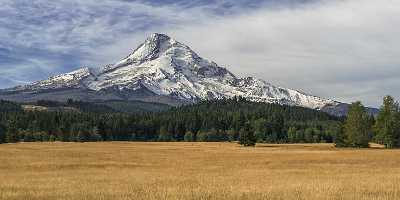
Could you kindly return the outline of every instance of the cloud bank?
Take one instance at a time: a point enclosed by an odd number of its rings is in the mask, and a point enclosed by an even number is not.
[[[0,0],[0,79],[0,87],[5,87],[45,78],[50,75],[75,69],[83,65],[94,66],[112,63],[128,54],[153,31],[166,33],[187,44],[204,57],[214,61],[241,76],[255,76],[277,85],[297,89],[316,95],[346,102],[361,100],[367,105],[378,106],[383,95],[390,94],[398,98],[400,94],[400,2],[393,0],[376,1],[372,0],[288,1],[262,1],[258,0],[236,1],[118,1],[114,0],[94,1],[61,0],[56,2],[41,0],[28,1],[18,0],[14,1]]]

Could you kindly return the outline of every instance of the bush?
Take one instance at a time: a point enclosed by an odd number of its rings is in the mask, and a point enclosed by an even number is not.
[[[189,131],[185,133],[184,137],[184,141],[187,142],[194,142],[195,140],[195,134],[193,132]]]
[[[204,131],[200,131],[197,133],[197,137],[196,137],[198,142],[207,142],[208,140],[208,133]]]

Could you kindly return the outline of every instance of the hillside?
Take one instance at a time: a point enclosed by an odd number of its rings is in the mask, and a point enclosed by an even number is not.
[[[7,111],[1,113],[0,121],[14,138],[13,142],[22,141],[45,141],[49,140],[70,141],[128,140],[139,141],[181,141],[185,140],[196,141],[220,141],[237,140],[239,132],[247,122],[251,127],[259,142],[332,142],[339,130],[340,119],[322,112],[307,108],[247,101],[243,98],[228,99],[205,101],[196,104],[170,108],[164,111],[131,113],[106,110],[112,108],[108,106],[84,102],[70,102],[68,106],[80,111],[58,110],[51,112],[44,110],[25,111],[18,109],[8,113],[7,108],[1,108]],[[38,105],[50,107],[61,106],[53,102],[42,102]],[[11,102],[4,105],[15,106]]]

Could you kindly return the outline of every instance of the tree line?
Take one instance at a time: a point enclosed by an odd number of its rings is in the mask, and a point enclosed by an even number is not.
[[[25,111],[21,109],[19,104],[6,101],[0,101],[0,142],[39,141],[70,141],[75,142],[98,141],[199,141],[206,142],[229,141],[242,141],[243,144],[259,142],[278,143],[294,143],[333,142],[339,133],[340,129],[341,119],[315,110],[305,108],[263,103],[251,102],[239,97],[231,99],[205,101],[195,104],[172,108],[166,111],[135,114],[108,112],[99,112],[99,109],[82,109],[78,112],[74,111],[57,111],[53,112],[33,111]],[[40,101],[40,105],[57,106],[58,103]],[[92,107],[86,103],[82,103],[78,105],[85,105],[85,108]],[[70,101],[70,105],[78,104]]]
[[[388,148],[400,147],[400,107],[393,97],[385,96],[378,116],[370,116],[360,101],[350,104],[347,118],[338,118],[319,111],[306,108],[264,103],[251,102],[239,97],[228,99],[205,101],[195,104],[172,108],[166,111],[135,114],[109,112],[101,107],[94,108],[88,103],[68,101],[70,105],[78,104],[85,107],[78,112],[74,111],[51,112],[24,111],[18,103],[6,101],[0,101],[0,142],[41,141],[85,142],[90,141],[186,141],[191,142],[198,141],[203,142],[236,141],[245,146],[253,146],[257,143],[318,143],[322,142],[335,143],[337,147],[368,147],[370,142],[381,144]],[[49,102],[38,102],[44,105],[57,104]]]
[[[373,142],[384,145],[387,148],[396,148],[400,147],[400,107],[398,102],[396,102],[394,98],[390,96],[386,96],[383,100],[383,104],[377,117],[372,119],[367,113],[361,102],[356,102],[351,104],[347,118],[343,124],[341,134],[337,137],[336,146],[341,147],[369,147],[369,142]]]

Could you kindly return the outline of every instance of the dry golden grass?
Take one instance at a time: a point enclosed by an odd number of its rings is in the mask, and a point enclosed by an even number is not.
[[[232,143],[121,143],[36,143],[4,144],[0,145],[0,200],[52,200],[56,199],[67,200],[109,200],[172,199],[283,199],[323,200],[328,199],[336,200],[345,199],[400,199],[400,150],[368,149],[364,150],[350,149],[336,149],[328,144],[306,145],[259,145],[255,148],[244,148]]]

